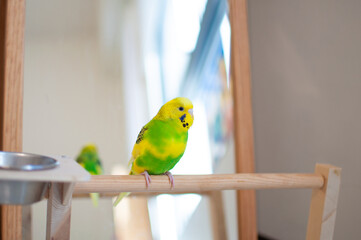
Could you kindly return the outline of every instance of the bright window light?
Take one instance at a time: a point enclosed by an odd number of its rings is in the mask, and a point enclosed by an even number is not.
[[[227,86],[229,89],[229,84],[230,78],[229,80],[230,72],[230,42],[231,32],[230,23],[227,15],[226,13],[221,23],[220,30],[222,46],[224,55],[224,59],[227,76]]]
[[[195,48],[198,36],[200,29],[200,18],[203,14],[206,0],[200,0],[196,1],[192,0],[171,0],[174,21],[176,32],[176,44],[179,48],[185,52],[192,52]]]
[[[159,109],[159,106],[163,105],[162,100],[162,85],[160,68],[160,62],[158,54],[152,51],[151,51],[145,55],[145,69],[146,79],[145,77],[147,88],[146,86],[148,97],[148,105],[150,118],[154,117],[157,113]]]
[[[174,200],[175,200],[172,196],[167,194],[165,194],[157,196],[157,207],[158,215],[160,240],[176,240],[178,239],[177,234],[176,223],[175,204]]]
[[[189,221],[200,202],[202,198],[199,194],[195,194],[175,195],[163,194],[156,197],[155,202],[156,203],[151,205],[157,209],[155,211],[151,210],[153,213],[151,217],[152,221],[152,232],[155,239],[165,240],[172,239],[176,240],[180,236],[184,235],[184,232],[189,223]]]
[[[185,153],[180,161],[174,168],[172,171],[173,174],[212,174],[212,162],[209,138],[207,118],[205,107],[203,103],[194,99],[193,104],[195,117],[193,125],[190,129],[188,136],[188,141]]]
[[[184,235],[184,232],[189,223],[189,221],[193,214],[197,208],[202,198],[203,197],[197,194],[186,194],[184,195],[179,195],[174,197],[176,205],[175,211],[177,216],[177,230],[178,236],[180,236]]]

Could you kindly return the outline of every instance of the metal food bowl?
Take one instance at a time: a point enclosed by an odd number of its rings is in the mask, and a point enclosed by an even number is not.
[[[41,200],[46,192],[48,183],[46,182],[18,180],[1,179],[2,172],[9,171],[19,173],[20,170],[24,174],[28,174],[28,172],[38,171],[43,170],[54,168],[60,163],[54,159],[49,157],[33,154],[24,153],[6,152],[0,152],[0,204],[29,204],[34,203]]]

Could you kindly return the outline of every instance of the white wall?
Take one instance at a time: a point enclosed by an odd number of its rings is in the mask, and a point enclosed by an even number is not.
[[[271,0],[273,1],[253,0],[248,2],[252,73],[256,164],[257,172],[312,172],[316,162],[333,164],[342,167],[342,180],[334,239],[361,239],[361,210],[359,206],[361,198],[361,176],[359,172],[361,168],[361,104],[361,1],[348,0],[344,1],[299,0],[291,1]],[[260,231],[278,239],[305,239],[310,193],[306,190],[273,190],[258,192],[258,218]]]
[[[114,46],[110,52],[104,50],[111,42],[106,45],[98,34],[98,18],[101,8],[96,1],[28,1],[26,11],[25,61],[24,92],[24,132],[23,151],[48,155],[62,154],[75,157],[83,145],[89,142],[97,143],[106,174],[110,174],[113,166],[117,164],[126,163],[129,158],[126,150],[123,91],[120,73],[120,54]],[[98,208],[94,208],[89,199],[73,199],[71,226],[71,239],[114,239],[113,207],[110,199],[101,199]],[[46,200],[33,206],[33,239],[45,239]]]

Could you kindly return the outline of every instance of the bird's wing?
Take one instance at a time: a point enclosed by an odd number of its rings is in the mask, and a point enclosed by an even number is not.
[[[143,140],[144,136],[144,134],[148,129],[147,125],[143,127],[139,133],[137,137],[136,144],[138,144]]]
[[[133,148],[132,155],[129,161],[128,162],[128,167],[131,167],[134,161],[137,157],[139,154],[139,149],[141,144],[148,129],[148,124],[144,126],[143,126],[137,137],[136,143],[135,144]]]

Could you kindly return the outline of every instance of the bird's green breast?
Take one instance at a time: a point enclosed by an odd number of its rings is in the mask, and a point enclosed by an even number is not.
[[[77,162],[83,166],[91,175],[98,175],[102,174],[102,168],[101,163],[97,154],[90,152],[84,152],[77,158]]]
[[[187,131],[183,131],[177,124],[176,120],[169,120],[165,121],[157,120],[152,120],[144,127],[148,129],[143,132],[143,141],[137,144],[143,144],[144,150],[143,148],[142,154],[139,155],[136,160],[136,165],[144,168],[151,174],[162,174],[169,170],[173,168],[183,155],[185,150],[188,137]]]

